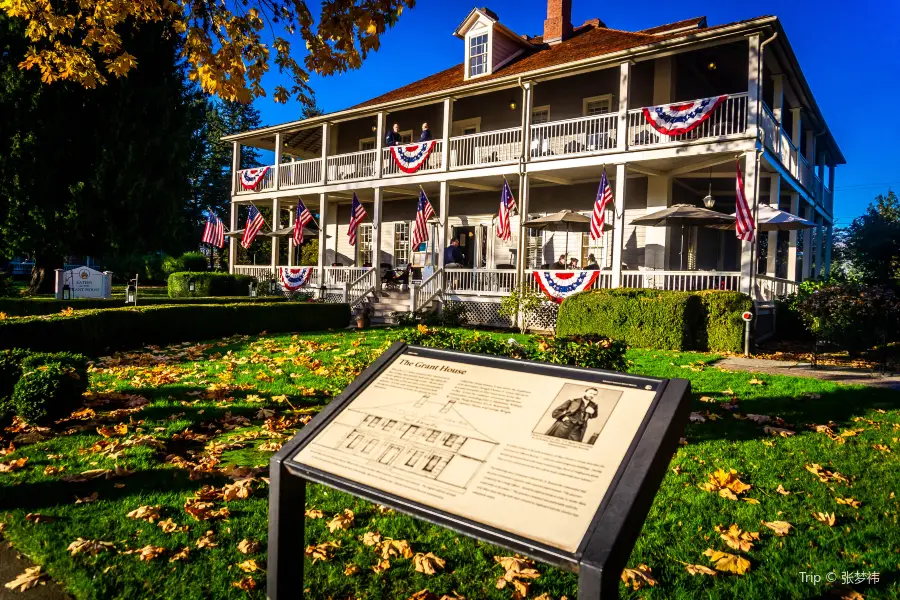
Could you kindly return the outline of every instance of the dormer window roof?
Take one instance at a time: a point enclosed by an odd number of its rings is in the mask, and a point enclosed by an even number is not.
[[[500,23],[497,14],[486,8],[474,8],[453,34],[465,41],[465,80],[489,74],[501,67],[535,46]]]

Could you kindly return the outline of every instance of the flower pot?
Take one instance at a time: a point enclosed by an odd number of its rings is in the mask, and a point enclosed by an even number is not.
[[[363,329],[368,328],[369,324],[369,317],[365,315],[359,315],[356,319],[358,329]]]

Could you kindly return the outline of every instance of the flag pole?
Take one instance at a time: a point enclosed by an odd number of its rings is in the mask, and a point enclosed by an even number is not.
[[[312,222],[316,224],[317,229],[318,229],[322,230],[320,225],[310,211],[311,216],[312,218]],[[298,199],[302,202],[302,197],[298,195]],[[295,206],[294,211],[296,214],[296,209],[297,207]],[[304,205],[305,207],[305,202]],[[295,218],[296,220],[296,215]]]

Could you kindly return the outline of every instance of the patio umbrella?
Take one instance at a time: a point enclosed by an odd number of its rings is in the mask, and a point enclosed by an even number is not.
[[[635,225],[652,226],[683,225],[702,225],[729,224],[734,225],[735,221],[734,215],[728,215],[696,206],[684,204],[677,204],[667,208],[632,220],[631,224]]]
[[[759,231],[790,231],[817,227],[818,224],[765,204],[758,205],[757,222]],[[721,224],[711,225],[710,228],[721,229],[734,229],[736,225],[734,221],[729,224]],[[731,215],[732,220],[736,218],[735,215]]]
[[[590,225],[591,221],[590,217],[566,209],[553,214],[538,218],[528,221],[523,224],[525,228],[549,231],[566,231],[566,261],[568,261],[568,236],[569,232],[583,233],[590,231]],[[612,228],[605,223],[604,230]]]
[[[293,227],[290,226],[269,232],[261,232],[260,235],[271,237],[287,237],[293,235]],[[303,231],[304,237],[317,237],[319,232],[318,229],[312,229],[308,227],[303,227]],[[326,235],[326,238],[330,238],[331,236]]]

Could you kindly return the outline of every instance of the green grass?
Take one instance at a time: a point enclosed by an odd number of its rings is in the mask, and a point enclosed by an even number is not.
[[[269,437],[250,439],[262,430],[261,407],[289,416],[292,407],[272,399],[283,394],[299,413],[316,412],[392,339],[396,332],[376,330],[363,333],[331,333],[240,338],[116,355],[117,368],[92,372],[90,389],[96,396],[111,391],[146,396],[152,403],[130,415],[109,415],[121,402],[96,407],[94,420],[58,424],[51,433],[20,433],[16,451],[0,459],[30,458],[24,469],[0,475],[0,518],[13,545],[42,565],[77,598],[240,598],[249,595],[231,585],[246,575],[235,566],[248,558],[265,561],[267,489],[260,481],[250,498],[228,501],[229,520],[197,522],[184,511],[184,501],[205,483],[219,487],[231,481],[219,472],[197,481],[164,460],[166,454],[204,453],[204,443],[177,441],[172,436],[189,428],[219,443],[242,438],[243,447],[224,450],[219,465],[265,466],[272,453],[258,449]],[[879,584],[855,586],[867,598],[897,598],[900,569],[900,395],[894,392],[788,377],[754,375],[724,372],[708,365],[717,357],[704,354],[630,350],[633,373],[691,379],[695,411],[719,414],[719,419],[688,425],[685,444],[676,454],[628,565],[649,564],[659,585],[635,591],[620,586],[625,598],[810,598],[823,593],[826,586],[803,581],[800,572],[821,574],[861,571],[880,572]],[[330,562],[307,563],[305,584],[312,598],[404,599],[426,587],[439,595],[455,591],[471,600],[512,598],[511,589],[497,590],[494,584],[503,571],[492,558],[510,553],[397,513],[382,514],[374,505],[320,486],[309,487],[308,507],[324,511],[326,519],[307,519],[306,540],[296,540],[297,546],[339,540],[342,546]],[[681,563],[710,564],[701,553],[708,548],[731,552],[713,528],[734,524],[761,535],[751,551],[741,554],[752,562],[746,575],[690,576]],[[447,569],[431,577],[415,572],[411,560],[393,558],[390,570],[375,574],[376,554],[359,540],[367,530],[408,541],[415,552],[432,552],[447,561]],[[167,446],[164,451],[142,446],[126,448],[116,460],[90,450],[101,438],[96,426],[131,421],[125,439],[149,434]],[[167,548],[167,555],[145,563],[132,554],[69,555],[65,548],[78,537],[114,542],[120,551],[150,544]],[[743,494],[760,504],[729,500],[697,488],[716,468],[735,469],[752,488]],[[577,597],[576,576],[541,564],[529,596]],[[730,400],[729,388],[739,400],[738,412],[782,417],[798,434],[785,438],[767,435],[760,424],[736,418],[718,404]],[[125,514],[143,505],[160,505],[162,516],[189,530],[166,535],[154,524],[126,518]],[[129,476],[78,483],[60,481],[63,476],[117,465],[135,471]],[[818,463],[849,477],[850,484],[821,483],[803,465]],[[351,529],[329,533],[327,520],[347,507],[356,513]],[[832,422],[834,431],[861,430],[841,444],[805,426]],[[249,418],[251,424],[228,431],[221,426],[206,428],[228,412]],[[777,538],[759,522],[783,520],[795,526],[787,537]],[[247,556],[235,549],[244,537],[262,543],[260,552]],[[194,543],[208,530],[216,531],[216,548],[196,549]],[[213,384],[234,386],[222,400],[204,397]],[[835,512],[834,528],[815,521],[811,512]],[[168,563],[168,557],[187,545],[192,548],[188,561]],[[36,512],[58,518],[55,522],[32,524],[24,516]],[[252,575],[259,587],[248,596],[264,598],[265,575],[258,571]],[[837,504],[835,497],[851,497],[862,502],[860,508]],[[75,505],[75,498],[98,492],[97,502]],[[45,475],[47,465],[67,467],[60,474]],[[343,575],[348,563],[361,568],[354,576]],[[891,453],[875,450],[875,443],[890,447]],[[791,495],[775,493],[780,483]]]

